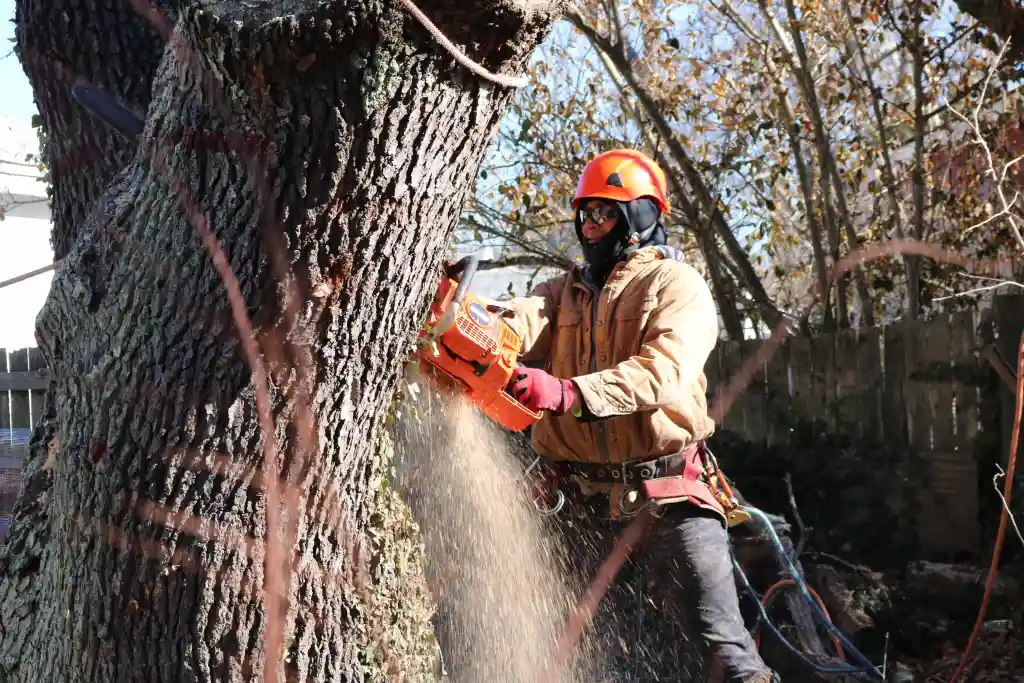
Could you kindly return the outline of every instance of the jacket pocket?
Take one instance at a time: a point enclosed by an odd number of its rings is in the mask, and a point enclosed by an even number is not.
[[[641,320],[647,318],[657,305],[657,299],[653,296],[646,296],[641,299],[637,299],[621,301],[616,305],[616,309],[613,315],[614,320]]]
[[[604,367],[608,367],[626,360],[640,351],[648,319],[657,302],[651,295],[638,300],[624,301],[617,305],[611,321],[611,327],[609,336],[611,344],[603,349],[598,362]]]
[[[584,341],[582,333],[582,316],[579,310],[559,310],[553,332],[552,355],[550,361],[551,373],[557,377],[566,378],[579,374],[579,359],[584,353]]]
[[[650,313],[657,305],[657,298],[653,296],[646,296],[640,300],[634,299],[631,301],[622,301],[615,306],[614,318],[623,321],[634,321],[639,318],[647,317]]]

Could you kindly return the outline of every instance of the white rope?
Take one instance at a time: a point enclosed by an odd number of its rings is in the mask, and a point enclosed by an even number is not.
[[[502,86],[512,88],[525,87],[529,82],[526,77],[518,76],[507,76],[491,72],[467,56],[442,33],[423,13],[411,0],[399,0],[399,4],[417,19],[451,55],[459,64],[480,77]]]
[[[0,289],[17,283],[52,270],[56,267],[57,263],[56,262],[28,272],[0,282]]]

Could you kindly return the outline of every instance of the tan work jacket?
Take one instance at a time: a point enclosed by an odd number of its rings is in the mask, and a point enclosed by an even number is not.
[[[531,431],[534,449],[552,459],[600,463],[615,463],[678,453],[714,432],[714,424],[708,415],[704,366],[718,339],[718,320],[713,296],[699,272],[680,260],[681,252],[667,247],[649,247],[638,250],[616,267],[601,290],[587,282],[580,267],[539,285],[529,295],[504,302],[516,314],[509,322],[523,338],[522,362],[545,360],[544,368],[556,377],[574,379],[591,414],[613,418],[584,423],[571,414],[548,414]]]

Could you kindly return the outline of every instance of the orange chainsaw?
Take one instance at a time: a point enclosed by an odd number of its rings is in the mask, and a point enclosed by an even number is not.
[[[417,352],[421,368],[439,387],[459,390],[486,415],[511,431],[520,432],[538,421],[542,415],[527,408],[504,390],[516,369],[522,340],[506,321],[515,314],[496,303],[489,303],[469,293],[469,286],[478,269],[479,257],[474,255],[446,265],[420,336]]]

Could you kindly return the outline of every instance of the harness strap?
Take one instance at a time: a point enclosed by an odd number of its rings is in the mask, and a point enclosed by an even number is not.
[[[704,507],[713,507],[724,517],[728,527],[744,522],[750,516],[739,505],[712,452],[703,440],[682,452],[650,459],[638,459],[618,464],[590,463],[542,459],[541,471],[535,484],[551,493],[559,489],[563,480],[575,478],[588,484],[611,485],[610,499],[612,517],[617,519],[622,511],[622,495],[628,491],[635,491],[659,506],[687,499]]]

